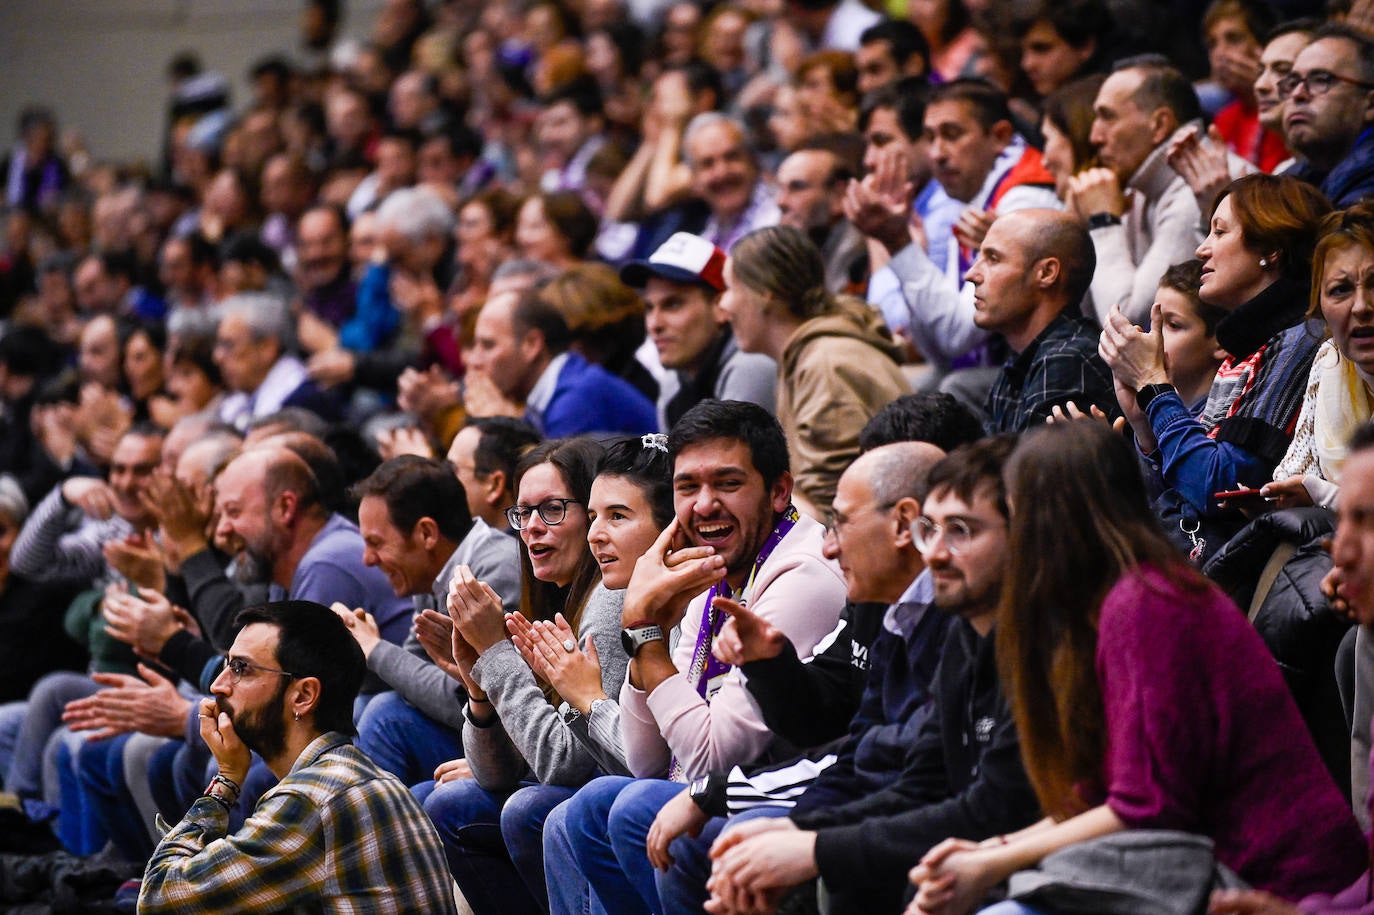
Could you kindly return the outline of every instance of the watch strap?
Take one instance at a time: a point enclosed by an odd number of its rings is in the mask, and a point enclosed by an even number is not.
[[[1114,226],[1118,226],[1122,224],[1122,218],[1116,214],[1105,212],[1099,212],[1089,216],[1087,222],[1087,226],[1090,230]]]
[[[1137,405],[1142,412],[1146,412],[1150,403],[1161,394],[1176,392],[1174,385],[1166,383],[1158,383],[1145,385],[1138,389],[1135,396]]]

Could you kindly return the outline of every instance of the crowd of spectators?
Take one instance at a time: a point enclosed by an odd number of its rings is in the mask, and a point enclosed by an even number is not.
[[[1363,0],[736,0],[387,0],[346,38],[342,0],[303,0],[299,49],[262,49],[246,100],[188,50],[167,64],[166,131],[149,162],[112,162],[47,107],[25,107],[0,182],[0,847],[3,902],[81,898],[86,911],[857,912],[1374,913],[1369,823],[1374,666],[1374,333],[1374,2]]]

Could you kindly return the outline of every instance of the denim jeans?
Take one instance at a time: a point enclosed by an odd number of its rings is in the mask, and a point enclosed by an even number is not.
[[[543,846],[543,836],[546,820],[551,811],[573,796],[576,788],[546,785],[532,785],[518,790],[507,799],[500,813],[500,829],[512,862],[541,909],[547,911],[548,893],[545,876]]]
[[[656,873],[657,888],[664,915],[684,915],[700,913],[708,897],[706,884],[711,872],[710,849],[719,835],[728,829],[751,819],[785,817],[791,809],[774,806],[760,806],[742,812],[729,818],[717,817],[707,821],[698,837],[683,835],[676,838],[668,848],[674,863],[665,871]]]
[[[106,740],[88,741],[79,747],[75,755],[76,782],[80,790],[80,797],[75,799],[85,824],[82,831],[83,836],[105,835],[122,858],[132,861],[147,861],[155,847],[125,781],[124,754],[134,735],[125,734]],[[63,810],[68,810],[70,805],[64,797]]]
[[[62,723],[62,713],[68,702],[94,694],[100,688],[88,675],[71,672],[56,672],[42,677],[33,687],[14,748],[12,761],[4,780],[7,790],[24,798],[45,800],[55,805],[59,803],[60,793],[56,755],[61,738],[57,736],[59,732],[66,733]]]
[[[585,913],[622,912],[644,913],[645,909],[636,890],[625,877],[609,841],[607,825],[611,805],[622,790],[636,780],[622,776],[605,776],[593,780],[579,789],[573,798],[556,808],[546,819],[544,834],[545,867],[551,915],[581,915]]]
[[[535,899],[511,859],[501,829],[502,808],[509,795],[488,792],[471,779],[458,779],[438,785],[428,781],[411,790],[421,800],[443,843],[452,875],[475,915],[510,913],[514,915],[539,915],[544,909],[542,902]]]
[[[578,791],[559,818],[551,817],[545,829],[545,865],[549,880],[551,912],[572,915],[585,911],[632,915],[661,911],[654,873],[645,853],[645,838],[658,811],[666,802],[686,788],[684,784],[662,780],[609,776],[596,779]]]
[[[394,774],[407,785],[413,785],[433,778],[435,770],[441,763],[464,756],[460,732],[435,721],[408,703],[395,692],[384,692],[372,698],[359,718],[356,745],[381,768]]]

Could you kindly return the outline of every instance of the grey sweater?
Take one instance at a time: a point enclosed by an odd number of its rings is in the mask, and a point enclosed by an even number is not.
[[[455,730],[463,728],[463,705],[466,701],[466,693],[461,683],[450,677],[431,660],[420,645],[413,626],[402,647],[384,640],[375,647],[368,658],[368,668],[403,698],[433,720]],[[515,612],[520,606],[522,590],[518,540],[476,519],[472,529],[459,545],[433,584],[432,592],[416,602],[445,613],[448,587],[454,571],[458,565],[468,565],[477,579],[490,585],[501,598],[505,612]]]
[[[563,718],[562,712],[547,701],[534,675],[510,640],[504,640],[489,648],[475,663],[472,673],[493,704],[498,716],[488,727],[480,727],[467,720],[463,727],[463,746],[476,782],[490,792],[512,791],[529,772],[541,783],[573,787],[586,783],[598,770],[598,756]],[[617,695],[626,675],[628,660],[619,641],[624,590],[610,591],[599,584],[590,596],[582,616],[578,637],[592,635],[602,667],[602,685],[608,696]],[[597,709],[597,716],[610,714],[604,702]]]

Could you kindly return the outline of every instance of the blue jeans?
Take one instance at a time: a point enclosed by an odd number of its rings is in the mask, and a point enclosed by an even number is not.
[[[6,790],[23,798],[47,800],[56,806],[60,793],[57,780],[59,776],[56,755],[59,741],[58,732],[66,733],[61,716],[68,702],[94,694],[100,688],[88,675],[70,672],[56,672],[42,677],[33,687],[14,748],[11,764],[4,778]]]
[[[457,779],[436,786],[433,782],[423,783],[412,789],[423,805],[442,840],[452,875],[475,915],[491,915],[495,913],[519,913],[523,915],[538,915],[543,912],[543,904],[534,897],[512,861],[502,834],[502,808],[509,796],[488,792],[471,779]]]
[[[546,820],[551,811],[573,796],[576,789],[568,787],[544,785],[532,785],[518,790],[507,799],[500,813],[500,829],[512,862],[541,909],[547,911],[548,893],[544,869],[543,836]]]
[[[605,776],[593,780],[583,787],[568,801],[554,810],[546,820],[544,834],[545,869],[549,890],[550,911],[555,915],[583,915],[589,911],[595,913],[626,911],[642,913],[638,893],[625,877],[609,841],[607,826],[610,808],[618,794],[635,779],[622,776]]]
[[[549,876],[551,911],[571,915],[587,910],[638,915],[661,911],[654,873],[645,853],[645,838],[658,811],[671,798],[686,788],[684,784],[662,780],[611,776],[595,779],[577,793],[559,820],[551,817],[545,832],[545,865]]]
[[[394,774],[406,784],[413,785],[433,778],[435,770],[441,763],[462,757],[463,751],[460,732],[435,721],[408,703],[395,692],[385,692],[376,696],[368,703],[359,720],[356,745],[381,768]]]
[[[685,915],[702,912],[709,895],[705,889],[712,865],[709,852],[717,837],[729,828],[751,819],[785,817],[791,809],[773,806],[759,806],[729,818],[715,817],[707,822],[698,836],[681,835],[674,840],[668,849],[674,863],[665,871],[656,873],[657,888],[664,915]]]
[[[687,788],[683,783],[657,779],[642,779],[634,782],[622,790],[611,806],[608,819],[608,836],[617,860],[626,876],[650,911],[662,912],[656,879],[657,872],[647,858],[646,843],[648,833],[658,813],[664,805]]]
[[[106,740],[88,741],[78,748],[75,761],[76,781],[80,789],[79,807],[82,817],[91,823],[83,831],[94,836],[97,830],[107,836],[122,857],[131,861],[146,861],[151,855],[154,847],[139,810],[125,782],[124,752],[132,737],[130,733]],[[64,797],[63,811],[69,806]]]

